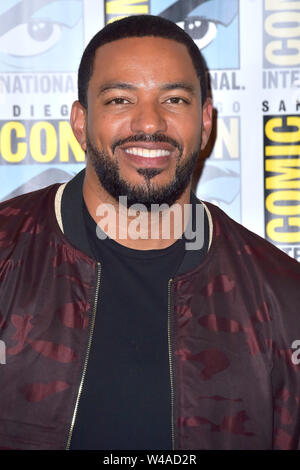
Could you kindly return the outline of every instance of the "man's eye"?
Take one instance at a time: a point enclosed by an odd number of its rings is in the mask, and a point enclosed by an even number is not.
[[[126,104],[130,103],[129,100],[128,100],[124,98],[115,98],[110,100],[105,103],[107,105],[111,104],[115,105],[119,105]]]
[[[166,100],[167,103],[176,104],[186,104],[188,103],[187,100],[184,99],[180,97],[172,97]]]

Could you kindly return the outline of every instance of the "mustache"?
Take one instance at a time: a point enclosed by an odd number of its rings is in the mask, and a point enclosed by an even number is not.
[[[112,151],[112,153],[114,153],[116,148],[119,146],[129,143],[142,142],[161,142],[168,143],[177,148],[181,153],[183,149],[181,145],[174,139],[167,136],[163,134],[153,134],[151,135],[142,133],[142,134],[133,135],[123,139],[120,139],[114,142],[113,143],[111,147]]]

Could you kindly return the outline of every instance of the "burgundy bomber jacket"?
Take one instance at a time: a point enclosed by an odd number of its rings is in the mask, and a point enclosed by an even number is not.
[[[300,337],[300,265],[266,241],[235,222],[214,205],[205,203],[210,223],[210,246],[207,254],[198,264],[194,250],[187,251],[181,268],[169,285],[170,373],[173,449],[300,449],[300,356],[294,346]],[[0,363],[0,449],[69,449],[91,344],[97,304],[101,290],[101,264],[96,262],[89,251],[81,210],[83,171],[65,186],[59,184],[0,203],[0,339],[5,348],[5,363]]]

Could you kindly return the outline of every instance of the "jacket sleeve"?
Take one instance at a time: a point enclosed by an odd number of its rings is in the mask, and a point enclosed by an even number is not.
[[[285,314],[281,311],[279,327],[276,328],[275,335],[275,340],[272,345],[273,361],[273,366],[271,375],[273,395],[273,449],[284,450],[300,450],[300,314],[299,301],[293,300],[289,308],[285,308]]]

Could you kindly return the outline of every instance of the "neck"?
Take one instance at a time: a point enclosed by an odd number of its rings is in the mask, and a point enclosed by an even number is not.
[[[120,203],[113,198],[102,186],[93,170],[87,166],[83,188],[83,196],[88,210],[91,216],[104,233],[125,247],[143,250],[160,249],[165,248],[173,244],[177,239],[181,237],[185,229],[188,220],[190,199],[191,183],[172,207],[159,211],[144,211],[134,210],[126,205],[126,200],[123,198]]]

